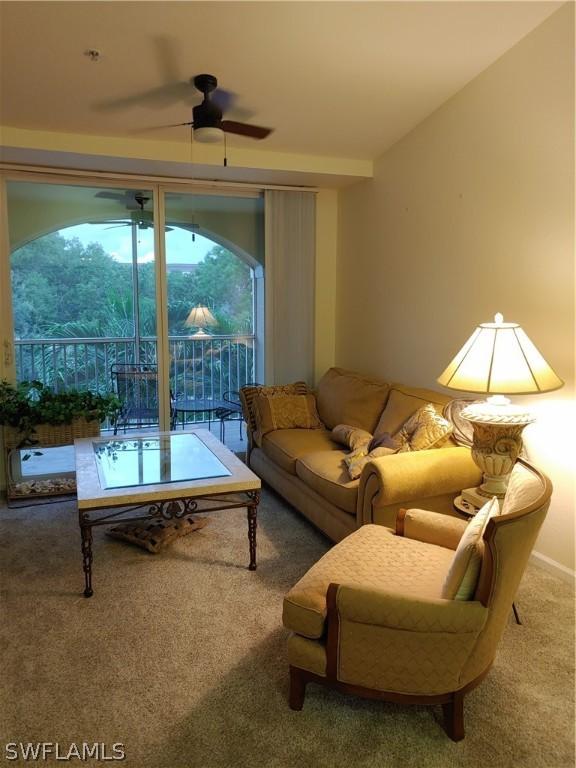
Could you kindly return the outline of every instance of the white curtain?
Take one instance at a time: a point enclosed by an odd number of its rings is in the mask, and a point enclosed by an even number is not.
[[[301,380],[313,383],[314,363],[315,255],[315,193],[268,190],[265,194],[265,365],[267,384],[281,384]]]

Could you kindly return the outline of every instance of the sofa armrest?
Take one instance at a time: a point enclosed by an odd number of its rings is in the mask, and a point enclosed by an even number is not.
[[[395,591],[351,585],[330,585],[330,587],[337,586],[336,605],[340,620],[350,621],[355,623],[423,633],[478,634],[484,625],[489,610],[478,601],[469,601],[422,598],[403,595]]]
[[[427,501],[435,499],[443,499],[443,509],[447,504],[446,500],[455,496],[464,488],[477,485],[481,480],[481,471],[474,462],[469,448],[458,446],[451,446],[412,452],[404,452],[371,460],[364,468],[360,480],[358,507],[359,524],[374,523],[394,526],[397,511],[402,507],[420,507],[429,508]],[[379,514],[379,510],[388,510],[390,514]],[[437,507],[435,511],[443,511]]]
[[[401,509],[398,513],[396,519],[396,534],[409,538],[455,550],[468,524],[467,520],[432,511],[417,509]]]

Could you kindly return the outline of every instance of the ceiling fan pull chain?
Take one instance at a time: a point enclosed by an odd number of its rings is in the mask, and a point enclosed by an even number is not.
[[[223,134],[224,136],[224,158],[223,163],[224,167],[227,167],[227,148],[226,133],[225,130]]]

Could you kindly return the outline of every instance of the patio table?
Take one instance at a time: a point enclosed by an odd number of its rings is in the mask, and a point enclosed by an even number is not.
[[[185,429],[186,423],[186,414],[191,413],[206,413],[208,416],[208,429],[210,430],[213,412],[220,421],[220,440],[223,441],[223,424],[222,415],[226,415],[231,411],[233,407],[231,403],[221,399],[203,398],[177,398],[174,403],[174,422],[173,426],[176,427],[180,413],[182,417],[182,428]]]

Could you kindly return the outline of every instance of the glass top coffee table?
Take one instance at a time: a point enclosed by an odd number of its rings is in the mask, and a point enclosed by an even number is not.
[[[75,440],[76,480],[86,597],[92,596],[92,527],[157,518],[166,520],[183,519],[195,512],[210,512],[233,508],[247,508],[250,561],[249,570],[256,570],[256,522],[261,483],[259,478],[207,430],[200,429],[187,432],[164,432],[108,438],[84,438]]]

